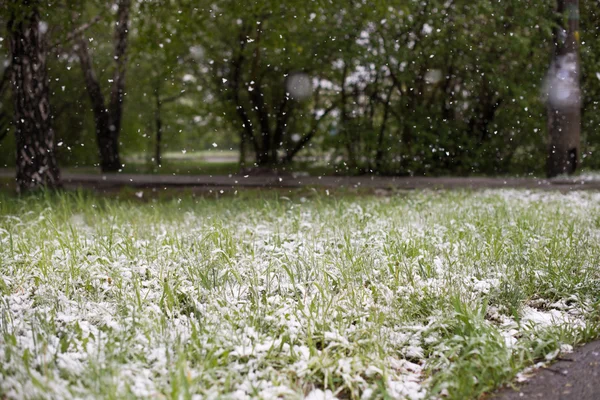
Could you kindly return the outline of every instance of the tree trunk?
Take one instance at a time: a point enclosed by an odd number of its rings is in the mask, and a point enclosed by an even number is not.
[[[122,167],[119,150],[119,145],[125,89],[126,55],[128,40],[129,13],[131,4],[129,0],[118,0],[117,22],[115,33],[115,47],[114,58],[116,66],[113,76],[109,102],[107,106],[102,90],[95,73],[85,38],[82,36],[78,42],[77,52],[81,65],[88,94],[92,103],[96,129],[96,135],[100,158],[100,164],[102,172],[118,172]]]
[[[12,62],[12,85],[14,108],[14,120],[16,139],[16,173],[17,191],[20,193],[42,187],[57,188],[61,186],[54,145],[54,132],[52,128],[49,99],[46,57],[46,34],[47,27],[40,19],[37,0],[30,1],[13,1],[21,5],[27,14],[18,16],[13,13],[10,18],[8,24]]]
[[[240,169],[244,169],[246,165],[246,135],[243,130],[240,133],[240,144],[239,163]]]
[[[274,160],[278,160],[278,150],[283,144],[284,136],[287,131],[288,126],[288,121],[291,113],[288,94],[284,91],[281,98],[279,106],[277,109],[275,129],[273,135],[272,141],[273,145],[271,151],[271,158]]]
[[[562,25],[564,12],[568,13],[568,26],[555,29],[554,36],[554,54],[547,81],[548,109],[548,126],[549,140],[547,164],[547,177],[554,177],[561,174],[571,174],[576,171],[579,159],[580,145],[581,111],[580,69],[579,54],[579,0],[558,0],[558,11]]]
[[[380,173],[382,172],[384,151],[384,137],[386,129],[389,116],[390,108],[390,102],[394,87],[392,85],[388,90],[388,91],[384,100],[384,113],[382,122],[380,128],[377,144],[377,149],[375,159],[375,168],[376,172]]]
[[[84,76],[85,85],[92,105],[92,109],[94,116],[96,139],[99,151],[101,171],[106,172],[117,172],[121,167],[118,144],[119,134],[115,129],[111,129],[111,118],[109,112],[105,104],[105,99],[101,87],[95,74],[85,38],[81,38],[78,43],[77,52]]]
[[[161,156],[162,129],[161,104],[159,93],[159,89],[156,89],[155,96],[156,101],[155,118],[156,135],[155,154],[155,162],[157,167],[160,167],[162,163]]]
[[[347,153],[347,161],[351,169],[357,168],[357,162],[354,151],[354,140],[353,135],[349,128],[349,120],[347,112],[347,102],[346,81],[348,73],[348,66],[345,62],[341,80],[340,103],[340,131],[342,132],[343,138]]]
[[[234,60],[232,67],[232,76],[230,90],[230,95],[236,110],[238,116],[242,125],[242,131],[240,131],[240,167],[245,169],[246,157],[246,146],[250,146],[257,156],[260,152],[260,145],[254,133],[254,127],[241,97],[241,93],[243,89],[242,84],[242,73],[244,64],[246,60],[244,53],[246,42],[244,34],[240,34],[239,40],[240,46],[238,55]]]
[[[271,166],[277,164],[277,156],[276,149],[272,152],[273,143],[269,120],[270,115],[264,102],[264,96],[261,90],[259,81],[257,83],[255,89],[250,94],[250,96],[259,124],[261,138],[260,143],[261,143],[259,152],[256,156],[256,163],[260,166]]]
[[[128,38],[129,20],[129,16],[131,4],[131,0],[118,0],[118,6],[117,23],[115,33],[115,51],[114,58],[116,66],[113,76],[113,84],[111,90],[109,109],[111,122],[110,129],[115,132],[116,141],[118,146],[118,140],[121,129],[124,95],[125,97],[125,77],[126,71]]]
[[[0,104],[0,143],[6,137],[10,131],[9,127],[11,118],[6,110]],[[4,98],[4,95],[10,83],[12,72],[12,67],[9,65],[4,68],[2,75],[0,79],[0,99]]]

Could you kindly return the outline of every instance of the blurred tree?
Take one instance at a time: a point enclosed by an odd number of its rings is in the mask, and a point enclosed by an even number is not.
[[[9,127],[11,115],[9,114],[10,110],[1,102],[5,97],[7,92],[10,85],[10,78],[12,69],[11,69],[9,64],[8,66],[4,66],[0,78],[0,142],[5,139],[10,131]]]
[[[187,107],[178,101],[191,95],[197,96],[197,92],[192,84],[194,80],[192,75],[193,69],[190,64],[193,60],[188,43],[184,41],[186,35],[181,33],[186,28],[181,26],[181,11],[174,12],[177,4],[173,1],[164,1],[160,2],[145,2],[140,5],[140,11],[144,16],[139,22],[137,40],[135,44],[134,60],[139,67],[142,63],[153,67],[146,74],[146,78],[143,82],[152,93],[154,130],[155,135],[154,142],[153,161],[158,168],[162,163],[162,150],[164,138],[165,119],[170,119],[163,113],[163,107],[171,103],[178,104],[177,116],[181,118],[188,112]]]
[[[87,39],[82,32],[77,42],[76,50],[84,76],[84,80],[91,103],[94,115],[96,136],[100,157],[100,165],[103,172],[118,172],[122,167],[119,151],[119,144],[123,112],[123,105],[125,93],[125,77],[127,66],[127,50],[129,31],[129,18],[131,6],[131,0],[117,0],[116,5],[117,13],[115,25],[114,44],[114,56],[115,68],[112,79],[108,81],[112,83],[108,104],[106,101],[100,84],[95,71],[87,43]]]
[[[237,1],[223,1],[218,4],[210,2],[190,2],[186,13],[201,29],[191,37],[190,44],[195,44],[200,72],[208,77],[205,81],[210,89],[210,94],[219,100],[218,112],[239,132],[241,152],[241,163],[245,162],[245,150],[248,145],[253,152],[255,164],[260,167],[271,167],[291,162],[298,152],[307,146],[318,131],[321,124],[335,107],[330,98],[320,95],[321,90],[318,77],[325,75],[330,71],[335,38],[342,37],[331,30],[338,25],[325,18],[334,6],[325,2],[293,2],[277,0],[265,0],[251,3],[241,3]]]
[[[362,48],[343,52],[341,65],[349,68],[342,76],[342,102],[349,110],[340,112],[339,123],[341,136],[327,142],[334,146],[341,141],[348,149],[345,156],[356,172],[372,171],[387,174],[435,174],[504,173],[538,168],[543,146],[540,121],[543,105],[539,98],[550,34],[550,14],[543,3],[524,5],[517,1],[489,2],[451,1],[406,2],[390,0],[372,3],[373,13],[356,40]]]
[[[8,14],[8,24],[7,28],[10,44],[10,79],[12,84],[13,114],[16,142],[16,173],[17,191],[21,193],[41,187],[54,188],[60,187],[60,176],[54,149],[54,132],[52,126],[47,73],[47,41],[48,23],[42,20],[40,14],[41,2],[36,0],[6,1],[3,7]]]
[[[546,85],[548,108],[548,127],[549,141],[547,163],[547,176],[552,177],[566,173],[571,174],[576,171],[580,156],[581,100],[579,54],[579,42],[580,38],[579,25],[579,0],[558,0],[557,6],[558,22],[554,29],[554,54]]]

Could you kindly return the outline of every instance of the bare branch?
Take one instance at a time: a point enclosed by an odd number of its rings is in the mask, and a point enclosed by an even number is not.
[[[2,111],[0,111],[0,142],[4,140],[7,136],[10,130],[9,130],[8,126],[10,125],[10,121],[8,120],[6,112]]]
[[[291,162],[294,156],[300,151],[305,148],[306,144],[311,140],[318,130],[321,121],[337,107],[337,104],[334,103],[326,109],[323,112],[319,118],[315,117],[312,122],[310,131],[305,135],[304,135],[293,149],[287,152],[287,153],[281,163],[287,163]]]
[[[98,15],[88,22],[80,26],[72,31],[63,39],[54,43],[50,46],[50,50],[57,48],[61,45],[71,41],[79,37],[83,33],[102,19],[102,15]]]
[[[175,95],[161,99],[160,98],[160,102],[161,104],[168,103],[175,101],[187,95],[189,93],[185,91],[181,91],[181,92]]]

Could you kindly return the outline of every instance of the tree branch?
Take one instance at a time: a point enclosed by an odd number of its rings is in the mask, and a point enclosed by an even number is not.
[[[9,81],[10,77],[10,73],[12,69],[12,65],[10,63],[4,70],[1,77],[0,78],[0,96],[2,96],[8,86]]]
[[[188,94],[186,91],[183,91],[175,95],[161,99],[160,100],[161,104],[168,103],[175,101],[183,97]]]
[[[111,89],[109,109],[110,111],[111,124],[115,127],[114,131],[119,133],[120,129],[123,106],[122,106],[125,88],[125,76],[127,59],[126,54],[128,42],[129,17],[131,2],[130,0],[120,0],[118,3],[117,22],[115,32],[115,51],[114,58],[116,62],[116,67],[113,76],[113,85]]]
[[[98,22],[102,19],[102,15],[98,15],[88,22],[78,27],[69,33],[65,38],[54,43],[50,46],[49,50],[52,50],[61,45],[76,39],[87,30]]]
[[[92,105],[94,116],[96,120],[96,128],[100,125],[104,128],[108,128],[109,123],[104,96],[94,70],[85,38],[81,37],[78,41],[78,45],[76,50],[82,69],[84,76],[84,80]]]
[[[335,109],[337,105],[334,102],[331,106],[324,110],[323,114],[318,118],[314,118],[310,131],[302,137],[295,147],[290,151],[288,151],[286,155],[282,161],[282,163],[287,163],[291,162],[293,158],[300,150],[304,149],[305,145],[313,138],[316,133],[321,122],[325,117]]]
[[[7,117],[6,113],[4,111],[0,111],[0,142],[5,139],[9,132],[8,126],[11,122],[5,122],[5,117]]]
[[[255,48],[252,63],[251,75],[254,82],[254,86],[251,91],[249,87],[248,88],[249,96],[258,119],[260,127],[262,140],[262,152],[266,154],[269,150],[271,143],[271,130],[269,122],[269,116],[264,99],[264,94],[262,91],[262,78],[259,74],[258,70],[260,63],[260,47],[262,28],[258,28],[255,40]]]
[[[239,54],[233,63],[232,81],[231,82],[232,97],[235,105],[238,116],[242,122],[243,128],[244,128],[243,133],[251,141],[256,155],[260,150],[258,141],[253,132],[253,128],[252,123],[242,103],[240,96],[242,67],[245,61],[244,52],[245,48],[244,31],[240,32],[239,42],[240,44]]]
[[[287,91],[284,90],[279,107],[278,108],[276,119],[276,125],[273,137],[273,141],[274,145],[272,150],[273,154],[273,158],[276,158],[277,148],[282,141],[284,133],[286,130],[288,122],[291,112],[291,106],[289,102],[289,97]]]

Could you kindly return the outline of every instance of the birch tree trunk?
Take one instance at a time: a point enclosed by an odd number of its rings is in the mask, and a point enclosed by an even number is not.
[[[162,161],[162,154],[161,150],[162,144],[162,134],[163,134],[161,110],[162,106],[160,96],[158,85],[155,91],[155,127],[156,131],[155,154],[154,160],[157,167],[161,167]]]
[[[16,138],[16,175],[17,191],[21,193],[42,187],[57,188],[61,186],[59,170],[56,159],[51,113],[50,109],[46,59],[47,53],[46,32],[48,27],[40,18],[37,0],[25,1],[13,0],[14,9],[8,22],[8,27],[11,57],[11,78],[14,109],[14,122]]]
[[[549,141],[547,163],[547,174],[549,178],[564,174],[571,174],[575,172],[578,166],[580,149],[581,111],[580,67],[579,52],[579,0],[558,0],[558,13],[561,19],[559,24],[554,33],[554,52],[553,59],[546,85],[548,104],[548,127]],[[569,18],[565,27],[565,14]]]

